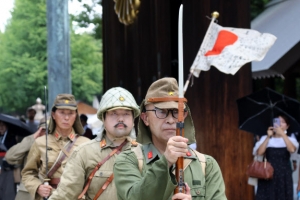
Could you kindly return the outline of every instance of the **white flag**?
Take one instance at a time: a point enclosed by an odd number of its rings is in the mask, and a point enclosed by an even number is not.
[[[245,64],[252,61],[260,61],[264,58],[266,54],[277,38],[274,35],[266,33],[260,33],[257,31],[249,29],[243,29],[235,28],[223,27],[213,22],[210,26],[203,41],[195,59],[191,68],[190,71],[194,76],[199,77],[200,70],[207,71],[210,69],[210,66],[215,66],[219,70],[224,73],[233,75]]]

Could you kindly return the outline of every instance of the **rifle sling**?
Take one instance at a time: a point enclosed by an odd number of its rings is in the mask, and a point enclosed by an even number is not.
[[[59,146],[61,149],[61,150],[63,153],[60,157],[54,164],[54,165],[47,174],[47,177],[51,178],[54,173],[58,170],[61,165],[63,161],[68,155],[69,152],[75,143],[78,137],[78,135],[76,135],[73,141],[69,141],[71,142],[66,146],[66,149],[62,147],[62,148]],[[57,141],[55,139],[56,144],[59,145]]]
[[[107,156],[100,162],[98,163],[90,174],[85,184],[85,186],[82,192],[78,197],[78,199],[81,199],[86,193],[91,183],[92,179],[99,168],[108,160],[116,153],[120,152],[120,151],[122,148],[127,142],[127,140],[125,140],[121,145],[116,148]],[[97,194],[99,193],[101,189],[100,189]],[[105,181],[105,183],[104,186],[106,183]],[[103,191],[100,193],[101,194]]]

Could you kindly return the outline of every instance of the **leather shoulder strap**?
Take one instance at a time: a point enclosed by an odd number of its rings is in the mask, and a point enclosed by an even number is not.
[[[98,163],[88,177],[87,182],[86,180],[85,186],[83,190],[79,196],[78,195],[78,199],[81,199],[86,193],[91,183],[92,179],[99,168],[108,160],[116,153],[120,152],[121,151],[123,146],[127,143],[127,140],[125,140],[121,145],[116,148],[100,162]],[[99,145],[101,146],[101,141]],[[98,193],[100,191],[99,189]],[[100,195],[102,193],[101,191]]]
[[[142,172],[143,167],[144,155],[143,157],[142,147],[143,146],[139,145],[135,147],[132,147],[131,149],[135,154],[138,160],[138,167],[140,172]]]
[[[64,160],[67,156],[65,153],[61,154],[59,155],[61,155],[56,161],[51,168],[47,174],[47,177],[51,178],[54,173],[58,170]],[[63,151],[62,150],[63,149],[68,153],[69,153],[69,152],[75,143],[77,139],[80,136],[76,135],[73,141],[70,141],[68,145],[64,148],[62,148],[61,151],[62,152],[65,152]],[[56,139],[55,142],[57,143]]]

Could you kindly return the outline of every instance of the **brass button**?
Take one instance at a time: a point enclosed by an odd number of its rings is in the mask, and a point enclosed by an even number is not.
[[[199,196],[200,192],[199,189],[198,191],[197,189],[196,194],[198,194]]]

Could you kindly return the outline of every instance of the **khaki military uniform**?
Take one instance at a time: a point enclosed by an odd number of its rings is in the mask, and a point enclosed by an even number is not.
[[[61,177],[61,181],[56,191],[54,191],[49,200],[74,200],[78,198],[84,187],[84,185],[91,172],[92,172],[96,165],[109,155],[115,146],[113,144],[104,133],[103,138],[100,143],[100,138],[98,137],[80,146],[74,151],[72,155],[69,159],[64,172]],[[110,176],[113,172],[113,167],[117,154],[114,154],[111,158],[106,161],[98,170],[93,178],[85,196],[85,199],[93,199],[99,190]],[[104,191],[97,199],[110,200],[117,200],[117,194],[114,182],[113,180]],[[127,149],[131,147],[131,142],[129,142],[122,148],[122,150]],[[128,141],[133,140],[129,137],[126,137]]]
[[[39,185],[43,184],[43,181],[46,177],[46,136],[42,136],[37,138],[33,144],[29,152],[28,157],[27,163],[22,171],[22,181],[30,194],[37,200],[42,198],[37,192]],[[48,134],[48,170],[51,170],[57,160],[63,153],[61,150],[60,146],[64,147],[70,142],[75,140],[76,135],[73,129],[67,138],[63,138],[56,130],[53,134]],[[61,165],[55,172],[52,176],[53,179],[60,178],[65,167],[67,160],[67,156],[63,161]],[[76,140],[75,143],[70,150],[69,153],[70,155],[76,147],[84,143],[89,141],[89,139],[80,135]]]
[[[33,135],[31,135],[26,137],[19,143],[10,148],[6,153],[5,158],[8,163],[12,165],[20,165],[22,166],[26,164],[27,158],[28,153],[35,140]],[[29,194],[25,187],[23,183],[21,181],[15,200],[33,200],[32,196]]]

